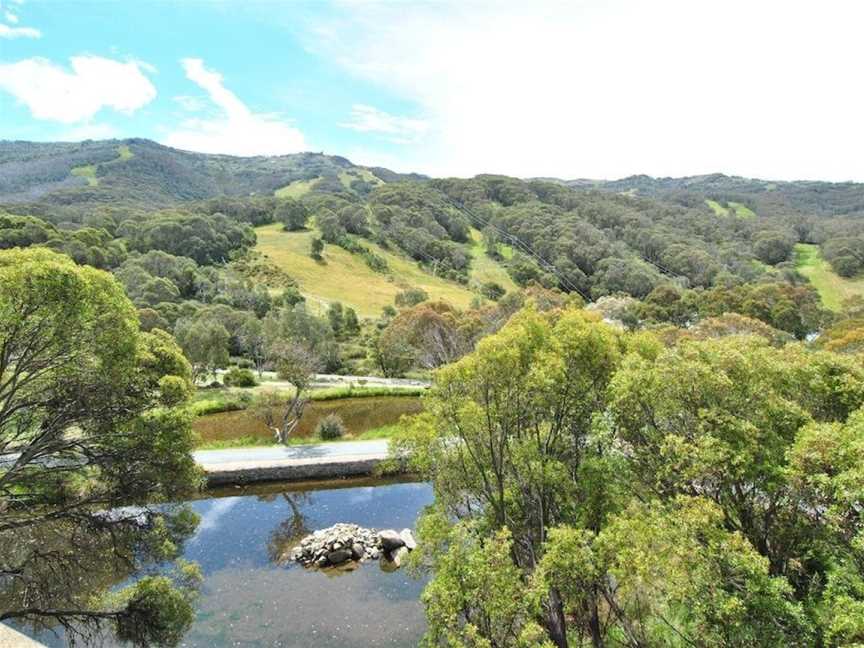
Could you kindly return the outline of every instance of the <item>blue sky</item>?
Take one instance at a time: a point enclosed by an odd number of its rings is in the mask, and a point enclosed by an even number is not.
[[[722,3],[693,0],[640,0],[369,2],[341,0],[312,2],[119,0],[114,1],[0,0],[0,139],[49,140],[139,136],[187,149],[243,155],[320,151],[343,155],[357,162],[442,175],[471,175],[487,171],[521,176],[618,177],[636,173],[677,176],[716,172],[780,179],[864,180],[861,71],[864,43],[857,31],[864,22],[864,4],[852,1],[728,0]]]

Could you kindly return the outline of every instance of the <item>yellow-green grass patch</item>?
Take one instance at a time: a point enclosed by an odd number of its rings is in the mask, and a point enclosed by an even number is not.
[[[795,249],[795,265],[797,270],[810,281],[819,293],[826,308],[836,311],[840,310],[845,300],[857,296],[864,296],[864,277],[844,278],[835,273],[828,262],[823,258],[817,245],[807,244],[796,244]]]
[[[465,287],[427,273],[415,262],[386,250],[367,240],[360,241],[363,245],[386,260],[390,270],[389,275],[373,271],[361,257],[334,245],[326,244],[323,263],[310,258],[311,240],[320,234],[316,229],[300,232],[285,232],[279,223],[256,228],[258,243],[255,248],[297,281],[313,312],[326,307],[330,302],[337,301],[352,307],[363,317],[376,317],[386,305],[393,305],[396,294],[408,287],[419,287],[428,293],[432,299],[440,299],[465,309],[475,295]]]
[[[85,165],[72,168],[70,173],[74,176],[84,178],[87,182],[89,186],[94,187],[98,185],[99,181],[96,175],[96,165],[91,164],[89,165]]]
[[[299,198],[309,192],[318,180],[318,178],[314,178],[309,180],[298,180],[278,189],[274,193],[274,195],[279,198]]]
[[[516,285],[503,266],[487,255],[482,240],[482,235],[479,230],[472,228],[471,233],[472,244],[470,250],[472,258],[470,276],[470,281],[480,286],[485,283],[490,282],[497,283],[509,292],[517,290]],[[512,257],[512,250],[507,246],[500,246],[507,248]]]
[[[733,202],[730,201],[728,204],[737,216],[741,218],[755,218],[756,214],[752,209],[741,203]]]

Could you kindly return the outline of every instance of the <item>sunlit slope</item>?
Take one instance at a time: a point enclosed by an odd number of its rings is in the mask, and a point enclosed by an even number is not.
[[[434,299],[443,299],[460,308],[466,308],[475,295],[464,286],[435,277],[421,269],[415,262],[385,250],[365,239],[361,243],[386,260],[390,270],[387,274],[378,273],[369,268],[362,258],[334,245],[326,245],[323,263],[310,258],[310,240],[318,235],[316,231],[284,232],[280,223],[256,228],[258,243],[256,249],[268,257],[298,282],[300,289],[314,309],[315,304],[322,306],[334,300],[354,308],[362,316],[378,316],[384,306],[393,305],[396,294],[408,286],[422,288]]]
[[[841,309],[844,300],[856,296],[864,296],[864,277],[846,278],[840,276],[833,271],[829,263],[823,258],[817,245],[805,244],[797,244],[795,248],[795,264],[798,271],[807,278],[818,291],[826,308],[837,311]]]
[[[481,232],[472,228],[471,233],[473,244],[471,248],[472,258],[470,276],[471,283],[480,286],[485,283],[492,282],[499,284],[508,292],[515,291],[517,287],[503,266],[485,254]],[[505,256],[510,249],[504,251]]]

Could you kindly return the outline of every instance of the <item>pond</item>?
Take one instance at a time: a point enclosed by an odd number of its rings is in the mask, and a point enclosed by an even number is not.
[[[270,484],[258,487],[224,489],[207,493],[206,497],[190,504],[202,518],[195,534],[185,545],[184,557],[199,563],[205,577],[195,623],[181,645],[198,648],[270,646],[295,647],[416,646],[426,627],[419,597],[424,584],[403,570],[388,573],[381,570],[377,562],[364,563],[352,572],[328,573],[307,569],[286,560],[292,546],[308,533],[344,521],[374,528],[412,528],[422,508],[432,502],[432,490],[428,484],[386,480],[345,480],[312,484]],[[50,646],[63,645],[63,641],[46,633],[38,638]]]
[[[422,411],[422,401],[419,397],[399,396],[348,398],[320,401],[312,401],[307,404],[297,428],[293,433],[293,437],[310,437],[314,434],[318,421],[328,414],[336,414],[341,417],[349,434],[356,435],[377,428],[398,423],[402,415],[413,415]],[[262,421],[247,411],[243,410],[208,415],[197,418],[193,427],[204,443],[249,437],[272,440],[273,434]]]

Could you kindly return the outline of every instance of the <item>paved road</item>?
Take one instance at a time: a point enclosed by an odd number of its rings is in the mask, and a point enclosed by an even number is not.
[[[349,441],[300,446],[247,448],[235,448],[197,451],[193,453],[195,460],[206,469],[224,464],[250,464],[282,461],[316,459],[353,460],[359,456],[386,455],[388,451],[388,440],[372,440],[370,441]]]

